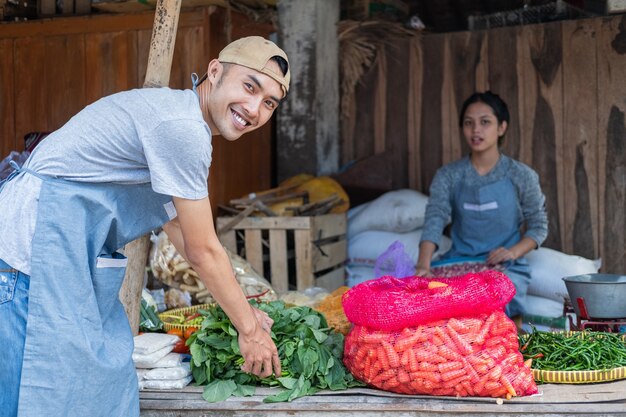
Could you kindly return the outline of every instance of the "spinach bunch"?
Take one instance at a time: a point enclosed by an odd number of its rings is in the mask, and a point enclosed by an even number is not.
[[[216,305],[198,312],[204,317],[201,328],[192,335],[187,343],[192,356],[191,365],[192,373],[197,385],[206,385],[202,397],[209,402],[221,401],[231,396],[249,396],[254,394],[257,384],[284,388],[281,392],[265,398],[263,402],[282,402],[313,394],[321,389],[340,390],[356,386],[364,386],[347,371],[342,362],[344,341],[344,336],[331,330],[322,314],[308,307],[300,306],[288,307],[281,301],[262,303],[250,301],[252,305],[266,312],[274,321],[272,329],[272,338],[276,344],[281,361],[282,375],[262,378],[242,372],[240,368],[244,361],[239,349],[236,330],[222,309]]]

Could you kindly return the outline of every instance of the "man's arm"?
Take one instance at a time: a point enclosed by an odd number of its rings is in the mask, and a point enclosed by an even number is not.
[[[200,200],[173,199],[177,212],[177,218],[167,224],[163,227],[173,245],[199,276],[202,282],[225,312],[239,333],[239,346],[245,362],[241,369],[262,377],[270,376],[273,369],[276,376],[280,376],[280,363],[276,348],[268,332],[263,330],[234,275],[229,258],[218,239],[213,224],[210,201],[208,197]]]

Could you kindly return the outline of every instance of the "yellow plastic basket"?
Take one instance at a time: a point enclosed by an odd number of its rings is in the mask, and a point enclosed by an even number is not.
[[[591,370],[569,371],[545,370],[533,369],[531,368],[535,381],[543,383],[578,384],[609,382],[615,380],[626,379],[626,366],[605,370]],[[569,331],[571,332],[562,332],[567,336],[571,336],[581,332]],[[626,335],[622,335],[622,340],[626,341]]]
[[[622,379],[626,379],[626,367],[620,367],[607,370],[591,371],[556,371],[532,369],[533,376],[535,381],[545,383],[576,384],[596,383],[612,381]]]
[[[182,324],[176,323],[179,321],[187,316],[187,315],[192,314],[201,309],[206,309],[212,306],[212,304],[201,304],[193,306],[175,309],[168,310],[163,312],[159,314],[159,318],[163,321],[165,330],[168,331],[174,329],[186,330],[187,328],[194,327],[198,327],[191,325],[186,324]]]

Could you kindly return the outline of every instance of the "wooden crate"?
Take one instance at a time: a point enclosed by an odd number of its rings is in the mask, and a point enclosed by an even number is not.
[[[257,272],[270,281],[274,289],[280,293],[290,290],[302,290],[312,287],[321,287],[331,291],[343,285],[345,280],[344,265],[347,255],[347,246],[346,237],[347,219],[345,213],[306,217],[247,217],[230,229],[220,235],[220,240],[225,247],[245,258]],[[219,230],[231,221],[233,217],[217,217],[217,229]]]

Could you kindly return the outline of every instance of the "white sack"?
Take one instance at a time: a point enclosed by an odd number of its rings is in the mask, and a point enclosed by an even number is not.
[[[562,317],[564,314],[564,300],[559,301],[543,297],[532,295],[526,295],[526,314],[529,315],[553,318]]]
[[[376,230],[402,233],[411,231],[422,227],[425,219],[425,210],[428,200],[428,196],[411,189],[402,189],[388,192],[370,202],[356,207],[348,211],[348,237],[354,236],[359,233],[370,230]]]
[[[403,245],[407,254],[415,265],[417,262],[419,251],[419,246],[422,230],[420,229],[404,233],[397,233],[393,232],[372,230],[359,233],[348,239],[348,265],[357,265],[374,267],[375,263],[379,256],[385,252],[395,241],[400,241]],[[440,246],[434,255],[433,259],[449,250],[451,246],[451,241],[447,236],[442,236]]]
[[[363,282],[376,278],[375,274],[375,270],[373,266],[350,265],[346,265],[345,269],[346,273],[346,284],[348,287],[352,287]]]
[[[148,372],[144,374],[144,380],[176,380],[184,378],[191,375],[190,365],[189,362],[184,362],[177,366],[172,367],[156,368],[148,370]]]
[[[148,357],[139,357],[133,354],[133,360],[136,368],[153,368],[172,367],[180,365],[182,362],[182,355],[178,353],[172,352],[173,347],[169,347],[157,352],[152,354]]]
[[[177,380],[144,380],[142,386],[141,384],[141,389],[181,389],[188,385],[192,381],[192,376],[188,376]]]
[[[601,263],[601,259],[593,260],[574,255],[570,255],[548,248],[541,247],[536,250],[529,252],[526,256],[531,268],[531,275],[532,279],[528,290],[528,294],[547,298],[558,301],[562,301],[568,294],[566,286],[562,278],[570,276],[592,273],[598,273]]]
[[[134,337],[134,348],[133,353],[137,355],[147,355],[169,346],[173,346],[179,341],[179,337],[175,335],[160,333],[144,333]]]

